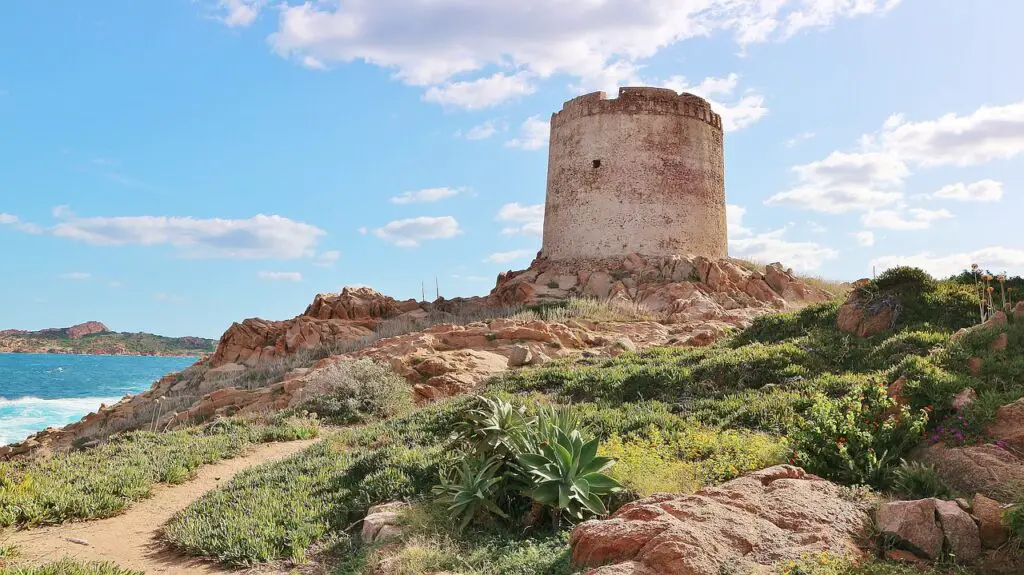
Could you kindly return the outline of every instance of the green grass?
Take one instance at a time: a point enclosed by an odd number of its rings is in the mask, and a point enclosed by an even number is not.
[[[110,562],[102,562],[80,563],[67,558],[56,562],[36,567],[0,567],[0,575],[145,575],[142,571],[129,570],[120,568]]]
[[[569,562],[568,531],[554,532],[543,531],[525,535],[518,530],[494,525],[479,526],[471,531],[459,533],[454,529],[444,506],[428,501],[416,505],[405,512],[403,517],[405,540],[397,547],[362,547],[353,539],[344,539],[333,552],[344,558],[335,566],[334,575],[377,575],[376,566],[386,557],[389,565],[388,575],[412,575],[447,570],[465,575],[568,575],[575,572]]]
[[[457,454],[451,450],[450,432],[470,402],[466,397],[433,404],[402,418],[345,431],[322,441],[290,459],[253,468],[240,473],[227,486],[209,493],[172,518],[165,531],[168,540],[186,553],[214,557],[228,564],[241,565],[268,561],[279,558],[301,560],[310,544],[332,531],[339,532],[363,516],[368,506],[389,500],[424,495],[436,483],[441,463],[453,461]]]
[[[265,424],[241,419],[218,420],[205,426],[164,433],[134,432],[114,436],[104,445],[90,450],[61,453],[45,460],[0,462],[0,526],[53,524],[72,520],[93,519],[117,515],[132,502],[147,498],[157,483],[179,484],[192,477],[200,466],[236,456],[247,446],[256,442],[291,440],[315,436],[318,432],[317,421],[295,418],[275,418]]]

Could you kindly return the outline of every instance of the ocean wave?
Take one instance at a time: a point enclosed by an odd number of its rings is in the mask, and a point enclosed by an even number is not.
[[[14,399],[8,399],[0,396],[0,409],[11,407],[44,407],[49,409],[76,410],[86,409],[89,410],[95,410],[103,403],[110,405],[117,402],[122,398],[100,397],[62,398],[46,399],[30,396],[26,396]]]
[[[97,410],[101,404],[111,405],[121,398],[101,397],[62,398],[49,399],[27,396],[14,399],[0,398],[0,446],[23,440],[34,432],[53,426],[62,426],[75,422],[89,413]]]

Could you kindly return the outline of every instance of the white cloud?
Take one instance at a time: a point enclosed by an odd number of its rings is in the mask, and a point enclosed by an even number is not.
[[[807,229],[812,233],[823,233],[827,232],[827,228],[824,226],[814,221],[807,221]]]
[[[379,238],[401,247],[418,247],[421,241],[428,240],[452,238],[462,233],[457,220],[451,216],[433,217],[420,216],[420,217],[391,221],[381,228],[374,230],[374,234]]]
[[[910,255],[887,255],[876,258],[869,263],[879,272],[897,266],[910,266],[919,267],[940,278],[948,277],[970,268],[971,264],[977,264],[984,269],[1006,271],[1012,275],[1024,274],[1024,250],[999,246],[992,246],[971,251],[944,255],[938,255],[931,252],[926,252]]]
[[[329,251],[326,251],[319,254],[315,258],[314,265],[321,267],[332,267],[341,258],[341,252],[336,250]]]
[[[271,281],[288,281],[297,282],[302,280],[302,274],[299,272],[284,272],[260,271],[257,275],[258,278]]]
[[[217,7],[221,15],[219,18],[224,24],[230,27],[247,27],[254,23],[266,1],[264,0],[218,0]]]
[[[500,131],[504,131],[508,129],[507,122],[496,120],[488,120],[480,124],[474,126],[464,133],[460,130],[455,133],[455,137],[465,138],[467,140],[482,140],[490,138]]]
[[[816,135],[812,132],[804,132],[797,135],[790,139],[786,142],[786,146],[792,148],[804,141],[808,140],[814,137]]]
[[[52,208],[51,213],[53,217],[61,219],[70,218],[74,217],[74,213],[68,205],[59,205]]]
[[[307,68],[315,70],[326,70],[327,66],[323,62],[316,58],[308,55],[302,58],[302,65]]]
[[[439,86],[433,86],[426,91],[423,97],[425,101],[468,110],[477,110],[487,108],[534,93],[536,89],[529,74],[523,72],[512,75],[497,73],[491,76],[472,80],[449,82]]]
[[[828,213],[839,213],[868,210],[899,202],[904,197],[901,188],[905,179],[911,173],[903,162],[889,154],[873,152],[863,153],[845,153],[836,151],[823,160],[793,167],[799,182],[797,187],[775,194],[764,202],[768,205],[782,205]]]
[[[0,225],[10,225],[15,229],[27,233],[36,234],[41,233],[45,230],[40,226],[33,223],[21,221],[19,217],[8,213],[0,213]]]
[[[798,270],[811,271],[820,268],[824,261],[838,257],[839,252],[833,249],[814,242],[792,242],[785,239],[786,228],[773,231],[729,240],[729,250],[732,257],[771,262],[779,261]]]
[[[590,0],[579,2],[540,0],[493,0],[485,2],[382,0],[337,0],[326,2],[281,3],[277,30],[267,40],[279,55],[290,58],[315,57],[322,62],[363,62],[394,70],[397,77],[408,84],[428,86],[443,83],[460,74],[477,74],[497,65],[544,78],[561,73],[580,80],[581,86],[610,78],[629,78],[635,75],[641,61],[672,45],[721,30],[730,31],[740,45],[787,37],[801,30],[831,26],[836,20],[892,10],[897,0],[840,0],[794,3],[777,0],[636,0],[617,2]]]
[[[461,190],[448,187],[440,187],[436,188],[429,188],[413,191],[407,191],[397,196],[390,198],[390,203],[402,205],[418,203],[430,203],[439,201],[459,194]]]
[[[799,10],[795,10],[786,15],[783,37],[789,37],[805,29],[828,27],[834,24],[836,20],[843,18],[850,18],[878,13],[885,13],[895,8],[902,0],[805,0]]]
[[[746,208],[737,205],[729,204],[726,206],[727,220],[727,233],[730,238],[749,236],[751,232],[750,228],[743,227],[743,219],[747,211]]]
[[[945,186],[934,193],[934,198],[955,200],[969,202],[997,202],[1001,200],[1003,196],[1003,183],[993,180],[988,179],[968,184],[960,183]]]
[[[661,85],[677,92],[688,92],[706,99],[712,105],[714,112],[721,114],[723,130],[727,132],[735,131],[751,125],[766,115],[769,111],[764,105],[764,99],[761,95],[751,92],[737,100],[727,103],[716,97],[717,95],[731,97],[739,81],[738,74],[733,73],[726,77],[707,77],[698,85],[690,85],[686,78],[679,76],[672,77]]]
[[[54,235],[97,245],[142,245],[147,246],[166,245],[175,248],[181,256],[193,258],[280,259],[292,259],[313,257],[317,242],[326,232],[312,225],[295,221],[281,216],[260,214],[247,219],[199,219],[188,217],[146,216],[108,217],[72,217],[59,223],[50,230]]]
[[[921,230],[930,228],[933,222],[944,219],[950,219],[954,216],[946,209],[933,210],[918,208],[903,210],[872,210],[864,214],[861,219],[864,226],[871,228],[881,228],[895,230]]]
[[[917,163],[923,166],[938,166],[942,165],[963,166],[976,165],[999,159],[1009,159],[1024,153],[1024,101],[995,107],[983,106],[967,116],[947,114],[935,120],[910,122],[901,113],[891,116],[878,134],[865,137],[866,144],[888,151],[906,161]]]
[[[530,257],[536,254],[536,250],[521,249],[504,252],[492,253],[483,260],[486,263],[506,263]]]
[[[119,281],[115,280],[112,280],[107,282],[108,287],[115,289],[123,287],[123,283]]]
[[[549,120],[543,120],[538,116],[532,116],[523,122],[520,129],[520,136],[509,141],[505,144],[509,147],[525,150],[537,150],[547,145],[550,135],[550,126]]]
[[[543,232],[544,204],[537,204],[524,206],[514,202],[502,206],[495,219],[502,222],[510,222],[517,225],[503,227],[501,233],[505,235],[518,235],[541,236]]]
[[[860,246],[869,247],[873,246],[875,243],[875,234],[871,231],[861,231],[851,234],[855,239]]]
[[[87,280],[92,278],[92,274],[87,272],[70,272],[68,273],[64,273],[57,276],[58,279],[67,280],[78,281],[82,281]]]

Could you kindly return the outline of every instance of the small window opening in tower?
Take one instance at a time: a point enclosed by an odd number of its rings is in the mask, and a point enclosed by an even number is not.
[[[600,159],[596,159],[592,161],[593,168],[600,168],[601,166],[601,161]]]

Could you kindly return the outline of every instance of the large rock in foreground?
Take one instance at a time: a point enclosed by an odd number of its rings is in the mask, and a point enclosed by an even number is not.
[[[866,507],[844,497],[839,486],[788,465],[780,465],[752,473],[714,488],[707,488],[692,495],[660,494],[625,505],[608,520],[588,520],[575,528],[570,539],[574,564],[600,568],[588,572],[592,575],[718,575],[727,569],[758,570],[777,562],[797,559],[804,553],[826,550],[851,556],[861,555],[855,540],[872,523]]]
[[[986,428],[986,433],[996,443],[955,447],[939,443],[922,448],[917,451],[915,458],[932,465],[947,484],[963,493],[979,493],[1005,503],[1015,502],[1024,491],[1024,398],[997,410],[996,420]]]

